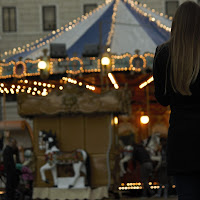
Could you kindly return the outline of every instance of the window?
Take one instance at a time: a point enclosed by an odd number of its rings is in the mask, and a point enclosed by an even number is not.
[[[14,7],[3,7],[2,13],[3,17],[2,15],[3,23],[3,32],[16,32],[16,8]]]
[[[88,13],[96,8],[97,8],[97,4],[85,4],[84,7],[84,16],[87,12]]]
[[[179,5],[178,1],[167,1],[166,4],[166,14],[169,16],[174,16],[175,13]]]
[[[44,31],[48,31],[55,30],[56,28],[56,10],[55,6],[44,6],[43,9],[43,29]]]

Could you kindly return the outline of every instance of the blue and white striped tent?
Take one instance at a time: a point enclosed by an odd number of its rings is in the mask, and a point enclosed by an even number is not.
[[[35,60],[43,55],[43,49],[50,49],[50,43],[62,43],[66,44],[68,57],[70,58],[74,56],[81,57],[83,52],[83,49],[86,44],[98,44],[100,39],[100,22],[102,25],[102,45],[107,45],[110,49],[112,54],[117,55],[121,55],[127,53],[134,55],[136,49],[140,50],[140,54],[143,54],[147,52],[154,53],[156,46],[168,40],[170,35],[171,25],[171,21],[168,17],[164,17],[162,13],[158,13],[146,7],[146,5],[139,4],[132,0],[110,0],[84,16],[76,19],[57,30],[53,31],[46,36],[35,41],[20,48],[6,52],[1,55],[1,59],[5,59],[6,63],[13,60],[17,62],[21,56],[23,60],[30,59]]]

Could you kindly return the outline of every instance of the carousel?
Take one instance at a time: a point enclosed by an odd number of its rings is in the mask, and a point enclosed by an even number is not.
[[[11,95],[17,100],[18,112],[21,117],[32,120],[33,129],[29,131],[31,144],[24,149],[31,150],[34,163],[32,193],[32,199],[98,199],[107,198],[112,194],[123,195],[123,192],[132,190],[137,191],[143,189],[138,173],[139,167],[131,171],[131,144],[145,142],[151,150],[151,158],[159,161],[154,148],[159,145],[159,137],[166,137],[168,124],[169,110],[158,105],[154,96],[152,70],[154,54],[156,46],[164,42],[169,38],[171,23],[171,18],[148,8],[143,4],[130,0],[111,0],[83,16],[74,20],[68,24],[29,44],[1,53],[0,74],[0,93],[5,101]],[[13,124],[14,122],[3,120],[2,124]],[[153,189],[157,189],[157,184],[155,180],[152,184]],[[4,126],[4,131],[10,130]],[[17,134],[16,139],[21,141]],[[123,152],[129,152],[126,156]]]

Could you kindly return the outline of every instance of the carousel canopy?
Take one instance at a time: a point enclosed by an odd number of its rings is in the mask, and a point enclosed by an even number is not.
[[[170,35],[171,19],[161,13],[158,13],[135,1],[131,0],[108,0],[107,2],[84,16],[76,19],[57,30],[53,31],[43,38],[41,38],[21,48],[16,48],[0,55],[5,62],[0,63],[0,93],[15,94],[22,92],[34,95],[40,95],[45,96],[54,89],[62,90],[67,83],[74,84],[98,92],[102,91],[102,88],[113,88],[117,89],[128,85],[134,93],[133,103],[144,98],[144,94],[140,92],[140,89],[154,80],[151,76],[154,54],[156,46],[168,40]],[[49,59],[49,65],[48,74],[46,78],[41,77],[41,72],[38,68],[38,63],[44,54],[44,50],[48,49],[47,56],[50,56],[50,48],[54,44],[65,44],[68,57],[60,59]],[[99,45],[110,49],[111,62],[106,71],[101,64],[100,57],[82,57],[84,49],[87,44],[94,45]],[[111,81],[108,80],[107,73],[112,72],[114,77],[109,77]],[[137,87],[143,83],[141,88]]]
[[[135,54],[135,49],[139,50],[142,55],[147,52],[154,53],[156,46],[168,40],[170,32],[171,21],[167,16],[163,17],[163,14],[157,13],[153,10],[147,8],[145,4],[143,5],[131,0],[113,0],[100,6],[86,15],[76,19],[57,30],[53,31],[43,38],[40,38],[34,42],[27,44],[21,48],[16,48],[1,55],[1,56],[6,62],[13,61],[18,61],[22,56],[22,60],[30,59],[35,60],[42,56],[43,56],[43,49],[48,49],[48,56],[50,53],[50,44],[65,44],[68,57],[71,58],[76,56],[80,58],[82,56],[85,45],[90,44],[95,44],[110,47],[111,53],[117,55],[121,55],[126,53]]]

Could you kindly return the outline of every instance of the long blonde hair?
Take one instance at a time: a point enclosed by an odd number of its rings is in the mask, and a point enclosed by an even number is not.
[[[186,1],[178,7],[172,22],[171,36],[169,42],[171,62],[170,78],[172,87],[174,91],[179,93],[183,95],[190,95],[192,94],[190,90],[190,85],[196,81],[200,68],[200,7],[197,3],[190,1]]]

